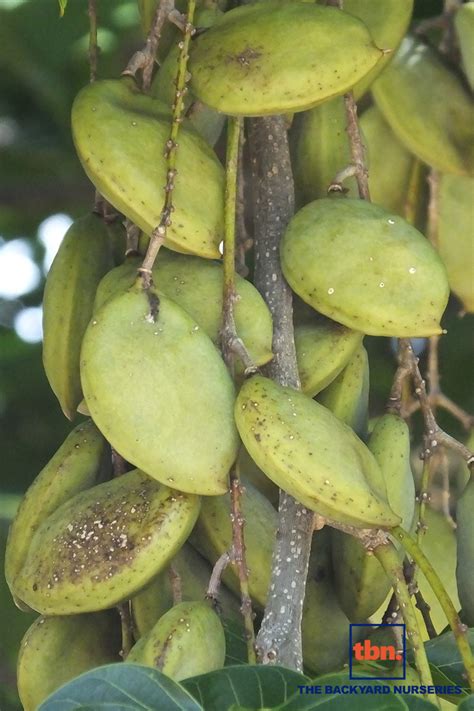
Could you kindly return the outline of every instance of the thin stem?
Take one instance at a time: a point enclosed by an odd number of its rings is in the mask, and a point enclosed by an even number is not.
[[[97,5],[96,0],[88,0],[89,30],[89,56],[90,78],[90,83],[95,83],[97,76],[97,71],[99,48],[97,38]]]
[[[182,602],[182,590],[181,577],[172,564],[168,570],[168,574],[171,586],[172,592],[173,601],[173,605],[176,605]]]
[[[390,531],[390,535],[400,541],[407,552],[421,570],[426,578],[437,598],[445,614],[454,636],[463,663],[466,670],[467,678],[470,688],[474,691],[474,660],[466,633],[467,628],[461,621],[457,612],[441,580],[429,561],[414,539],[401,527],[397,526]]]
[[[158,225],[152,232],[149,245],[139,273],[142,277],[144,288],[149,288],[152,283],[152,269],[157,255],[166,238],[168,228],[172,223],[174,181],[177,174],[176,163],[178,145],[177,141],[184,105],[184,97],[187,91],[187,84],[190,80],[190,76],[187,71],[187,65],[189,57],[189,47],[191,38],[195,31],[193,24],[196,0],[188,0],[188,8],[183,40],[179,43],[180,51],[179,55],[175,97],[172,109],[172,118],[170,135],[166,143],[164,154],[167,170],[167,182],[165,188],[165,198]],[[160,8],[166,3],[161,2],[156,17],[158,17]]]
[[[128,601],[127,601],[118,605],[117,608],[120,616],[121,624],[122,644],[120,656],[125,661],[134,643],[133,628],[132,618],[130,610],[130,606]]]
[[[254,282],[268,305],[273,321],[273,360],[265,369],[266,374],[281,384],[299,389],[300,385],[294,343],[292,293],[282,274],[279,256],[280,240],[294,211],[294,190],[285,120],[281,115],[250,120],[248,137],[252,177],[251,199],[253,203],[255,258],[255,275]],[[280,492],[277,536],[273,553],[271,582],[263,620],[257,638],[257,651],[260,662],[270,664],[278,664],[297,670],[302,670],[302,646],[301,623],[314,521],[314,515],[285,492]]]
[[[368,171],[365,162],[364,150],[360,131],[357,116],[357,106],[352,91],[344,95],[344,101],[346,113],[347,125],[347,132],[349,138],[352,162],[355,169],[355,175],[358,187],[359,197],[370,202],[370,194],[368,180]]]
[[[152,24],[146,40],[145,46],[140,50],[134,53],[122,75],[130,75],[135,77],[138,71],[142,69],[142,87],[145,92],[149,91],[151,83],[155,61],[163,27],[167,19],[174,9],[174,0],[159,0],[156,9]],[[193,0],[190,0],[188,7],[188,23],[193,21],[189,18],[190,6]]]
[[[413,650],[416,666],[420,676],[421,683],[428,686],[433,685],[431,672],[413,604],[404,576],[397,552],[392,542],[374,549],[374,554],[383,567],[392,584],[406,628],[406,635]]]
[[[225,569],[231,560],[229,553],[225,552],[219,557],[214,566],[212,572],[209,582],[206,597],[214,602],[218,600],[219,591],[222,575]]]
[[[244,170],[245,166],[244,155],[245,136],[243,129],[240,134],[238,157],[237,192],[236,217],[236,253],[235,260],[237,273],[244,277],[248,276],[249,270],[246,264],[246,253],[252,245],[252,241],[249,238],[247,231],[245,219],[245,177]]]

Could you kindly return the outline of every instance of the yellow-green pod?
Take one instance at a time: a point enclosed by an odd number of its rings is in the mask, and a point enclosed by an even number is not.
[[[168,564],[187,538],[193,527],[199,512],[200,498],[164,487],[138,469],[77,494],[63,504],[40,525],[32,537],[28,553],[21,569],[12,581],[12,591],[33,609],[45,615],[65,615],[104,610],[128,599],[146,585]]]
[[[142,664],[159,669],[165,675],[177,681],[216,670],[224,667],[226,645],[223,625],[208,601],[181,602],[172,608],[160,618],[153,628],[134,645],[127,658],[127,662]]]
[[[463,304],[463,309],[467,312],[474,313],[474,178],[449,175],[444,175],[440,178],[438,202],[438,221],[437,244],[440,255],[446,267],[450,287]]]
[[[462,609],[462,621],[470,627],[474,627],[474,569],[473,565],[474,555],[474,479],[471,478],[457,502],[456,511],[456,522],[457,560],[456,575],[459,598]]]
[[[454,22],[460,46],[463,67],[472,90],[474,90],[474,2],[470,1],[460,6],[455,15]]]
[[[399,518],[388,505],[379,468],[371,453],[349,427],[336,418],[329,410],[305,395],[288,387],[283,387],[262,376],[253,376],[244,383],[236,400],[235,417],[241,438],[253,459],[269,478],[308,508],[331,520],[363,528],[389,528],[399,523]]]
[[[347,91],[371,70],[381,58],[383,53],[374,43],[364,23],[352,16],[332,7],[325,7],[296,0],[268,0],[247,5],[230,10],[211,28],[193,41],[190,54],[191,87],[198,99],[221,112],[233,115],[257,116],[305,110]]]
[[[17,678],[18,692],[25,711],[36,711],[41,703],[60,686],[89,670],[102,665],[121,661],[119,653],[121,648],[120,621],[117,614],[112,611],[107,612],[69,616],[39,617],[27,631],[21,642],[17,664]]]
[[[110,443],[125,459],[165,485],[194,494],[215,495],[224,493],[228,487],[228,472],[237,455],[238,439],[233,416],[235,396],[234,384],[218,350],[201,327],[172,299],[153,289],[144,292],[140,278],[132,288],[113,297],[96,312],[85,334],[81,354],[81,380],[86,403],[95,423]]]
[[[347,122],[344,100],[342,97],[336,97],[325,102],[318,106],[295,117],[290,133],[296,194],[299,204],[303,205],[315,199],[327,196],[328,188],[338,173],[351,163],[350,147],[346,128]],[[343,182],[352,197],[357,196],[357,184],[353,177]]]
[[[369,170],[369,185],[371,200],[382,207],[401,216],[405,216],[406,205],[411,176],[415,159],[412,155],[397,138],[379,110],[376,106],[372,106],[361,115],[360,124],[362,130],[370,161]]]
[[[442,62],[433,49],[412,37],[406,37],[403,41],[397,55],[373,85],[372,90],[377,105],[394,132],[407,149],[424,162],[440,171],[462,175],[472,173],[474,166],[474,152],[472,148],[474,135],[474,109],[473,102],[460,81]]]
[[[281,257],[283,273],[293,290],[315,309],[345,326],[370,335],[406,337],[427,336],[441,333],[440,320],[446,306],[449,294],[446,270],[436,251],[422,234],[400,217],[364,200],[345,198],[329,198],[315,201],[302,208],[291,220],[281,243]]]
[[[171,113],[165,105],[140,91],[131,78],[116,80],[98,81],[82,89],[75,99],[72,110],[72,132],[77,152],[87,175],[106,199],[149,236],[158,224],[163,204],[167,170],[164,149],[170,131]],[[212,148],[184,121],[180,128],[177,170],[179,175],[173,193],[174,210],[165,243],[171,249],[208,258],[220,258],[219,246],[223,232],[223,207],[224,171]]]

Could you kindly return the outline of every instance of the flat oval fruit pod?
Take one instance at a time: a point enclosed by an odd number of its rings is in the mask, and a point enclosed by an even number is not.
[[[153,280],[158,289],[184,309],[206,333],[217,346],[219,343],[219,334],[222,322],[223,282],[223,268],[221,263],[185,255],[180,255],[162,248],[153,268]],[[235,279],[237,299],[234,305],[234,315],[237,333],[244,343],[255,365],[263,365],[273,358],[272,347],[272,321],[270,312],[261,295],[252,284],[236,274]],[[141,262],[139,258],[132,258],[106,275],[98,287],[94,309],[98,308],[112,296],[130,287],[136,279],[137,270]]]
[[[460,47],[463,67],[472,90],[474,90],[474,1],[464,3],[458,8],[454,17],[454,23]]]
[[[449,294],[446,271],[436,251],[424,236],[404,220],[367,201],[347,198],[330,198],[315,201],[301,209],[290,222],[281,243],[281,261],[284,275],[293,290],[315,309],[345,326],[370,335],[405,337],[423,337],[442,333],[440,320],[446,306]]]
[[[361,623],[373,614],[383,603],[391,589],[391,584],[377,559],[365,550],[362,544],[353,537],[339,531],[331,529],[331,547],[334,564],[335,590],[343,610],[352,622]],[[367,445],[379,464],[386,486],[388,500],[391,507],[400,517],[404,528],[410,530],[414,514],[415,498],[414,480],[410,464],[410,435],[406,423],[398,416],[391,414],[384,414],[377,422]]]
[[[409,26],[413,10],[414,0],[369,0],[344,0],[343,6],[345,12],[356,17],[365,23],[376,45],[385,51],[383,57],[368,74],[361,79],[353,88],[354,95],[357,100],[366,93],[375,79],[392,59]],[[319,0],[320,4],[326,0]]]
[[[218,615],[213,610],[209,601],[196,601],[192,602],[183,602],[175,606],[161,617],[152,629],[137,642],[131,650],[126,661],[157,668],[169,677],[177,681],[219,669],[224,666],[226,647],[224,629]]]
[[[465,311],[470,313],[474,312],[474,178],[450,175],[441,175],[440,180],[438,198],[438,226],[436,239],[438,250],[447,270],[449,284],[452,290],[461,301]]]
[[[212,569],[208,561],[195,550],[189,543],[185,543],[172,560],[169,568],[163,571],[145,588],[132,598],[130,602],[135,634],[140,637],[149,632],[163,614],[173,607],[172,575],[179,576],[180,591],[183,602],[189,602],[193,600],[204,599],[212,573]],[[219,608],[225,618],[241,622],[241,616],[239,600],[222,584],[219,589]]]
[[[63,239],[47,277],[43,303],[43,365],[51,387],[58,399],[65,415],[72,420],[76,415],[77,406],[82,399],[79,366],[81,340],[91,316],[97,285],[106,272],[114,267],[114,232],[122,235],[125,247],[125,233],[121,225],[107,226],[99,216],[92,213],[74,221]]]
[[[191,88],[198,99],[221,112],[232,115],[258,116],[305,110],[345,92],[370,71],[382,57],[382,51],[376,47],[365,25],[359,20],[332,7],[323,7],[299,1],[269,0],[233,9],[226,13],[213,27],[193,41],[190,53]]]
[[[166,142],[169,138],[171,115],[169,109],[159,101],[141,93],[131,78],[116,80],[98,81],[82,89],[74,101],[71,120],[73,136],[77,152],[86,174],[105,198],[149,236],[159,222],[167,170],[164,152]],[[224,171],[212,149],[185,121],[180,128],[176,167],[179,174],[173,193],[174,212],[172,222],[167,231],[166,246],[177,251],[212,258],[220,258],[218,246],[223,235],[223,209]]]
[[[391,212],[404,216],[408,197],[408,189],[415,159],[412,155],[397,138],[379,110],[376,106],[372,106],[361,115],[360,125],[368,152],[370,162],[369,177],[369,187],[372,202]]]
[[[122,661],[119,653],[121,648],[120,619],[114,610],[101,613],[51,617],[40,617],[30,626],[22,640],[17,663],[17,678],[18,692],[25,711],[36,711],[42,702],[58,688],[70,680],[89,670],[102,665]]]
[[[372,86],[373,95],[376,103],[399,140],[419,159],[436,169],[445,172],[463,175],[472,173],[474,169],[474,152],[472,148],[474,133],[474,104],[459,80],[444,64],[432,49],[413,37],[406,37],[392,62]]]
[[[328,387],[319,394],[318,401],[327,408],[339,419],[351,428],[362,439],[366,439],[368,428],[369,378],[369,363],[366,349],[360,344],[342,371],[331,383]]]
[[[32,539],[40,525],[59,507],[74,496],[104,481],[110,470],[109,461],[110,451],[104,438],[91,420],[79,425],[71,432],[58,450],[29,487],[20,504],[10,528],[5,554],[5,576],[10,587],[25,562]]]
[[[224,493],[228,487],[228,472],[237,455],[238,439],[233,416],[235,394],[233,382],[216,347],[198,324],[175,302],[154,290],[144,291],[140,278],[131,289],[112,298],[96,312],[85,334],[81,354],[81,377],[85,399],[93,420],[110,443],[125,459],[166,485],[194,494],[215,495]]]
[[[339,172],[347,167],[351,162],[350,146],[346,129],[347,121],[344,101],[343,97],[335,97],[308,111],[303,112],[295,117],[290,132],[290,143],[297,201],[301,206],[315,199],[327,197],[328,188]],[[344,187],[348,189],[350,197],[358,196],[356,179],[353,177],[344,182]]]
[[[261,607],[265,606],[271,575],[271,561],[277,525],[277,512],[266,498],[246,480],[242,479],[246,491],[241,499],[242,512],[246,522],[245,527],[246,559],[249,571],[249,592],[253,601]],[[199,517],[190,539],[193,546],[213,565],[222,554],[230,550],[232,545],[232,535],[230,494],[219,497],[206,497],[202,499],[202,505]],[[235,562],[231,562],[225,569],[222,575],[222,580],[235,594],[240,595],[240,582]]]
[[[243,444],[241,443],[237,460],[238,469],[242,477],[255,488],[277,509],[279,505],[279,489],[262,471],[253,460]]]
[[[399,523],[399,517],[391,510],[378,485],[372,483],[381,480],[381,474],[378,465],[369,451],[350,428],[336,418],[329,410],[300,392],[281,386],[262,376],[254,376],[244,383],[236,400],[235,417],[241,438],[253,459],[269,478],[308,508],[335,522],[362,528],[391,528]]]
[[[43,522],[32,538],[27,557],[21,570],[12,582],[13,591],[32,608],[45,615],[63,615],[103,610],[131,597],[142,588],[168,564],[187,538],[197,518],[200,502],[198,497],[173,490],[163,486],[139,470],[135,470],[78,494],[61,506]]]
[[[296,353],[302,391],[312,398],[325,388],[338,376],[348,363],[362,341],[363,334],[343,326],[327,318],[321,316],[317,318],[313,318],[311,322],[295,325],[295,339]]]
[[[474,525],[473,521],[474,501],[474,479],[471,478],[457,502],[456,511],[456,521],[457,561],[456,574],[457,586],[462,612],[462,621],[470,627],[474,627],[474,571],[472,563],[474,556]]]

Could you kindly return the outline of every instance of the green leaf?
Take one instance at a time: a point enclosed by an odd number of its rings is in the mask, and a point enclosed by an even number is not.
[[[58,0],[60,9],[60,16],[63,17],[68,1],[69,0]]]
[[[438,667],[430,663],[430,667],[434,684],[438,686],[452,686],[453,684],[452,680]],[[440,697],[445,699],[455,705],[457,705],[464,699],[470,696],[468,689],[463,689],[460,694],[439,694]]]
[[[41,704],[38,711],[112,711],[156,711],[160,709],[168,711],[203,711],[202,707],[179,684],[155,669],[139,665],[123,663],[118,663],[100,667],[84,674],[63,686],[52,694]]]
[[[460,711],[474,711],[474,695],[470,695],[462,701],[458,708],[459,710]]]
[[[226,644],[226,651],[225,666],[230,666],[248,664],[248,653],[244,627],[237,622],[228,618],[221,618],[222,623],[224,628]]]
[[[455,685],[466,689],[466,679],[464,675],[465,670],[452,632],[448,632],[426,642],[425,647],[429,663],[432,667],[433,672],[436,677],[434,684]],[[471,648],[474,652],[474,628],[467,629],[467,635]],[[449,695],[446,698],[453,703],[459,702],[460,696]],[[412,661],[412,653],[409,651],[409,661]]]
[[[242,707],[252,709],[272,708],[284,702],[297,691],[298,685],[310,683],[306,676],[282,667],[250,665],[229,667],[185,680],[182,684],[201,704],[205,711],[228,711],[233,707]]]

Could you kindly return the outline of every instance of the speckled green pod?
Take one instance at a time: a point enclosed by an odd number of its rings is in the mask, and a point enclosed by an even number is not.
[[[397,138],[379,110],[376,106],[372,106],[361,115],[360,125],[364,135],[364,139],[368,152],[370,162],[369,175],[369,185],[371,201],[391,212],[404,216],[411,174],[413,169],[414,157]]]
[[[474,569],[473,564],[474,556],[474,480],[472,477],[457,502],[456,513],[457,566],[456,571],[457,587],[462,610],[462,621],[470,627],[474,627]]]
[[[82,89],[75,99],[72,110],[72,131],[77,152],[86,173],[99,191],[110,203],[149,235],[158,224],[163,203],[166,178],[165,144],[169,137],[171,115],[169,109],[159,101],[141,93],[131,78],[116,80],[99,81]],[[171,249],[208,258],[219,258],[218,245],[222,239],[223,227],[223,207],[224,171],[212,149],[185,121],[180,128],[177,168],[178,175],[173,195],[174,211],[165,244]]]
[[[363,333],[351,330],[323,316],[308,323],[298,324],[295,328],[295,342],[297,359],[302,391],[309,396],[313,397],[330,384],[343,370],[363,340]]]
[[[390,508],[380,485],[382,477],[377,463],[369,451],[352,430],[334,416],[329,410],[300,392],[281,386],[262,376],[252,376],[241,388],[235,407],[235,416],[240,435],[251,456],[268,477],[308,508],[331,520],[363,528],[389,528],[396,525],[400,519]]]
[[[343,0],[344,11],[360,19],[367,27],[376,46],[386,51],[382,58],[369,73],[365,76],[354,86],[353,91],[356,99],[360,98],[369,88],[375,79],[392,59],[409,26],[413,9],[414,0],[369,0]],[[319,0],[320,4],[326,0]]]
[[[62,685],[83,673],[98,666],[120,661],[119,651],[121,647],[120,630],[120,620],[113,611],[103,613],[38,618],[28,630],[22,640],[17,663],[17,680],[18,692],[25,711],[35,711],[47,697]]]
[[[277,512],[266,498],[246,480],[242,479],[246,491],[242,498],[241,504],[245,525],[246,558],[249,571],[249,592],[254,602],[264,608],[270,583],[271,571],[271,560],[277,525]],[[190,539],[193,546],[213,565],[222,554],[230,550],[232,543],[232,534],[230,494],[224,496],[203,498],[199,517]],[[226,585],[236,594],[240,595],[240,583],[235,563],[230,563],[224,570],[222,578]]]
[[[237,462],[239,469],[239,473],[244,477],[245,481],[250,483],[255,488],[276,508],[278,508],[279,502],[279,489],[262,471],[253,460],[242,443],[238,455]]]
[[[308,111],[296,116],[293,122],[290,133],[292,160],[297,200],[302,205],[319,198],[327,197],[328,187],[339,172],[347,167],[351,162],[350,146],[346,129],[347,121],[344,101],[343,97],[336,97]],[[355,177],[344,181],[344,187],[349,190],[349,195],[353,197],[358,196]]]
[[[162,249],[159,254],[153,269],[153,280],[158,289],[184,309],[206,333],[217,346],[219,343],[219,333],[222,321],[223,279],[222,264],[210,260],[178,254]],[[251,283],[237,275],[235,281],[238,298],[234,307],[234,314],[237,332],[245,344],[250,356],[256,365],[263,365],[272,358],[272,319],[268,308],[259,292]],[[141,261],[134,257],[110,272],[103,278],[98,288],[94,308],[98,308],[114,295],[130,287],[136,278],[136,271]]]
[[[109,300],[96,312],[85,334],[81,354],[81,380],[86,403],[94,421],[110,443],[125,459],[166,485],[194,494],[215,495],[224,493],[228,486],[228,472],[237,454],[238,440],[233,415],[235,394],[232,380],[217,349],[201,327],[175,302],[153,290],[144,292],[139,278],[133,287]]]
[[[212,109],[201,102],[197,102],[191,91],[187,90],[184,99],[184,108],[185,114],[189,121],[202,137],[213,147],[217,141],[225,124],[225,116]],[[153,97],[158,99],[171,108],[175,100],[176,86],[176,79],[180,49],[177,42],[167,54],[153,80],[150,92]],[[194,26],[201,28],[209,28],[222,16],[222,12],[217,8],[201,8],[196,11]]]
[[[472,147],[474,132],[474,108],[471,99],[458,78],[440,60],[432,48],[412,37],[406,37],[393,60],[373,85],[372,90],[377,105],[399,140],[419,159],[440,171],[462,175],[472,173],[474,166],[474,154]]]
[[[283,273],[293,290],[304,300],[323,314],[346,326],[370,335],[406,337],[427,336],[441,333],[440,320],[447,303],[449,290],[445,268],[436,251],[425,237],[403,219],[375,205],[359,199],[329,198],[315,201],[300,210],[290,222],[281,244],[281,257]]]
[[[452,290],[461,301],[466,312],[474,312],[474,178],[463,177],[450,175],[443,175],[440,179],[438,202],[438,221],[437,244],[438,250],[447,270],[449,284]]]
[[[224,666],[226,645],[224,631],[221,621],[209,602],[181,602],[163,615],[151,630],[134,645],[127,658],[127,662],[142,664],[156,668],[176,681],[219,669]]]
[[[98,215],[90,214],[74,221],[63,239],[47,277],[43,305],[43,363],[47,377],[65,415],[72,420],[76,415],[77,406],[82,399],[79,368],[80,348],[83,335],[90,319],[97,286],[104,274],[114,266],[114,249],[116,238],[121,238],[125,252],[125,231],[121,225],[107,226]]]
[[[382,56],[381,50],[376,47],[365,25],[358,19],[331,7],[322,7],[304,2],[283,0],[270,0],[237,8],[227,12],[210,30],[193,40],[190,56],[191,87],[198,99],[221,112],[233,115],[257,116],[305,110],[348,90],[374,67]]]
[[[175,573],[179,576],[181,596],[184,602],[205,598],[212,570],[207,560],[202,556],[190,545],[185,543],[172,560],[169,568],[163,571],[145,588],[131,599],[131,609],[135,631],[139,638],[149,632],[163,614],[173,607],[173,594],[170,573]],[[241,622],[241,616],[238,599],[222,585],[219,590],[219,607],[225,617]]]
[[[474,2],[470,1],[460,6],[455,15],[454,20],[455,27],[459,42],[461,53],[463,67],[471,87],[474,91]]]
[[[63,615],[102,610],[128,599],[144,586],[168,564],[187,538],[197,518],[200,503],[198,497],[173,490],[163,486],[139,470],[135,470],[78,494],[61,506],[42,523],[33,536],[27,555],[21,570],[12,582],[13,591],[32,608],[45,615]]]
[[[349,621],[339,605],[334,587],[333,573],[330,554],[330,532],[328,527],[314,533],[304,602],[302,631],[303,641],[303,657],[304,667],[316,675],[324,674],[342,667],[347,661],[347,653],[349,642]],[[353,635],[358,631],[354,627]]]
[[[369,555],[360,542],[354,538],[339,531],[331,530],[331,546],[334,565],[335,587],[342,608],[352,622],[362,622],[375,612],[384,601],[391,588],[391,584],[378,561],[373,555]],[[406,424],[399,416],[387,414],[379,418],[369,439],[368,446],[378,463],[384,477],[389,504],[402,520],[402,526],[409,531],[414,513],[415,499],[414,481],[410,465],[410,434]]]
[[[5,577],[11,588],[25,561],[33,538],[40,525],[59,507],[77,494],[90,488],[103,481],[108,472],[107,461],[109,450],[103,437],[91,420],[79,425],[72,431],[52,458],[35,479],[24,495],[10,528],[5,557]]]
[[[367,437],[368,423],[369,379],[369,364],[367,352],[364,347],[360,344],[348,363],[342,371],[332,382],[328,387],[319,394],[318,401],[326,407],[339,419],[354,430],[357,435],[363,439]]]

